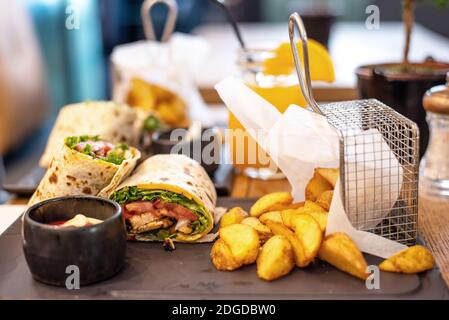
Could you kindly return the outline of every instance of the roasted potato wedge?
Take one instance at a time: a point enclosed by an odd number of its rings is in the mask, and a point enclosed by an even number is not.
[[[307,214],[300,214],[293,216],[291,222],[293,225],[296,235],[300,240],[303,246],[305,255],[305,259],[312,261],[316,256],[320,248],[323,236],[319,223],[311,216]]]
[[[153,111],[156,108],[157,98],[147,83],[139,78],[132,78],[131,80],[130,89],[127,98],[127,102],[130,106],[135,107],[142,108],[144,111],[149,112]]]
[[[168,90],[159,86],[155,85],[150,85],[154,93],[158,98],[158,100],[163,101],[170,101],[178,97],[175,94]]]
[[[292,195],[288,192],[274,192],[263,196],[256,201],[253,205],[250,210],[250,215],[254,217],[258,217],[265,213],[270,211],[274,211],[273,208],[280,205],[284,205],[291,204],[293,200]]]
[[[246,264],[250,264],[256,261],[260,246],[260,240],[258,234],[255,229],[247,225],[239,224],[233,224],[220,229],[219,233],[220,239],[222,239],[229,248],[235,260],[239,263]]]
[[[293,209],[297,209],[303,207],[305,203],[304,201],[295,203],[287,204],[282,204],[274,205],[271,210],[272,211],[280,211]]]
[[[211,250],[210,257],[213,264],[217,270],[226,271],[231,271],[240,268],[243,264],[235,259],[230,249],[227,245],[222,239],[218,239],[213,245]]]
[[[333,195],[333,190],[327,190],[329,191],[325,191],[317,198],[316,203],[318,205],[324,209],[325,211],[329,211]]]
[[[293,250],[292,246],[288,240],[282,235],[275,235],[266,242],[262,248],[257,259],[257,273],[259,278],[270,281],[281,277],[289,273],[295,265]]]
[[[399,252],[382,262],[379,266],[380,270],[384,271],[393,272],[399,272],[409,274],[413,274],[425,271],[433,268],[434,264],[434,259],[431,253],[428,249],[420,245],[416,245],[405,249]]]
[[[316,203],[312,201],[306,200],[304,205],[304,209],[308,210],[309,211],[326,212],[326,210]]]
[[[333,190],[333,185],[329,182],[319,174],[318,175],[317,169],[315,169],[314,174],[311,180],[310,180],[306,186],[305,193],[306,200],[316,201],[320,195],[324,192],[329,190]]]
[[[305,213],[306,213],[314,218],[318,223],[322,232],[324,232],[326,229],[327,225],[328,213],[323,211],[305,211]]]
[[[331,184],[334,189],[339,176],[339,169],[337,168],[317,168],[316,170],[318,174],[324,178],[325,180]]]
[[[248,216],[247,212],[240,207],[234,207],[227,212],[221,217],[220,224],[220,229],[229,225],[241,223],[241,222],[244,218]]]
[[[263,224],[267,224],[267,221],[273,221],[282,224],[283,222],[280,211],[273,211],[262,214],[259,218],[259,219]]]
[[[289,241],[292,246],[294,254],[295,260],[295,264],[299,267],[305,267],[311,262],[306,257],[303,245],[294,232],[289,229],[289,228],[282,224],[271,221],[267,221],[267,225],[272,231],[276,235],[281,235],[285,237]]]
[[[390,272],[400,272],[400,270],[396,268],[394,264],[388,259],[386,259],[379,265],[379,269],[383,271]]]
[[[320,259],[329,263],[338,269],[354,276],[360,279],[364,280],[368,277],[367,268],[367,263],[359,249],[350,237],[344,233],[336,232],[325,237],[318,254]]]
[[[307,214],[314,218],[318,223],[322,232],[324,232],[326,228],[327,224],[327,217],[328,213],[322,208],[314,203],[310,201],[306,201],[306,203],[311,203],[312,205],[305,206],[294,210],[286,210],[281,212],[282,220],[283,218],[283,223],[287,226],[292,229],[294,228],[291,217],[293,217],[299,214]]]
[[[300,214],[301,214],[301,210],[295,209],[287,209],[289,210],[285,210],[281,211],[282,222],[283,224],[291,229],[295,228],[294,227],[292,221],[293,223],[293,218]]]
[[[250,226],[254,228],[257,232],[259,236],[260,240],[261,243],[265,243],[269,238],[273,236],[273,235],[269,227],[268,227],[262,223],[261,223],[259,219],[254,217],[248,217],[244,219],[243,219],[241,223],[242,224]]]

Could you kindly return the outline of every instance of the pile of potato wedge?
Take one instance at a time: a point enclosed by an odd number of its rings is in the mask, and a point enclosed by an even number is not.
[[[232,271],[249,264],[257,263],[257,273],[260,278],[268,281],[277,279],[291,272],[294,267],[305,268],[318,258],[351,275],[363,280],[368,279],[367,263],[363,255],[350,237],[343,233],[333,233],[324,237],[327,221],[327,216],[333,195],[333,191],[339,175],[339,170],[331,168],[316,168],[313,176],[306,186],[304,202],[293,203],[293,198],[289,192],[276,192],[265,195],[255,202],[248,213],[240,207],[235,207],[226,212],[221,219],[218,239],[212,247],[210,255],[212,262],[216,269],[223,271]],[[406,274],[421,272],[432,268],[434,263],[433,257],[429,250],[421,246],[417,245],[408,248],[383,261],[379,266],[381,271],[408,273]]]
[[[172,127],[187,127],[189,123],[187,106],[185,102],[176,94],[167,89],[157,85],[149,83],[140,78],[136,77],[131,79],[130,88],[126,101],[130,106],[140,108],[146,112],[154,113],[166,124]]]

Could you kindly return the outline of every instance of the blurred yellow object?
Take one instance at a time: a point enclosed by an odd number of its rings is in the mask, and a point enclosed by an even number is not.
[[[309,60],[311,79],[316,80],[331,82],[335,80],[335,77],[333,65],[330,55],[324,46],[317,42],[309,38],[308,43]],[[290,43],[284,42],[279,45],[274,51],[274,57],[265,59],[263,65],[263,72],[268,75],[288,75],[294,70],[295,66]],[[298,41],[297,46],[300,59],[303,61],[302,43]]]
[[[173,127],[187,127],[189,123],[186,104],[184,102],[180,97],[168,90],[147,82],[139,78],[132,78],[130,88],[126,102],[133,107],[140,108],[146,112],[150,113],[153,112],[166,124]]]
[[[130,90],[128,94],[127,102],[130,106],[142,108],[144,111],[149,112],[155,110],[156,98],[154,94],[153,94],[151,86],[146,83],[146,82],[142,80],[137,78],[132,78],[131,83]]]
[[[289,43],[285,42],[274,48],[266,49],[247,50],[247,55],[241,60],[248,62],[241,65],[242,77],[246,84],[259,95],[273,105],[282,113],[292,104],[305,107],[306,103],[298,84],[293,57]],[[229,118],[229,129],[235,129],[230,131],[227,138],[230,146],[231,157],[234,167],[243,170],[250,168],[269,168],[272,164],[268,155],[259,146],[252,137],[248,135],[239,121],[231,112]],[[330,82],[335,81],[334,67],[330,56],[325,47],[316,41],[308,39],[309,60],[311,80]],[[303,60],[302,44],[298,42],[299,59]]]
[[[231,129],[240,129],[243,131],[233,131],[228,133],[228,141],[230,145],[231,157],[233,162],[233,166],[240,169],[244,169],[248,167],[261,168],[268,168],[270,165],[270,161],[269,157],[257,143],[247,134],[242,125],[232,113],[229,113],[228,126]],[[301,106],[305,106],[306,102],[301,93],[298,85],[282,86],[275,86],[263,87],[247,83],[248,87],[249,87],[266,100],[275,106],[282,113],[287,109],[290,104],[296,104]],[[242,149],[242,141],[246,142],[245,145]]]

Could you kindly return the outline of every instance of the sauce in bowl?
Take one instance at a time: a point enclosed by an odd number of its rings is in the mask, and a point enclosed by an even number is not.
[[[104,221],[97,219],[88,217],[82,214],[77,214],[76,216],[71,219],[67,220],[59,220],[53,221],[49,223],[48,224],[55,227],[86,227],[98,224]]]

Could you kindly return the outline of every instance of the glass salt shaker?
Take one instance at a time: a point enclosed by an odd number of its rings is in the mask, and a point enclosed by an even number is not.
[[[449,74],[448,72],[446,85],[441,85],[433,87],[426,92],[423,98],[423,106],[427,113],[426,119],[428,123],[430,133],[428,146],[424,156],[420,164],[420,191],[429,195],[449,197]]]

